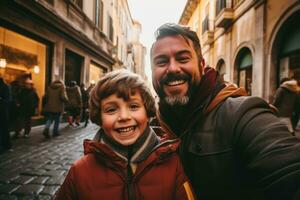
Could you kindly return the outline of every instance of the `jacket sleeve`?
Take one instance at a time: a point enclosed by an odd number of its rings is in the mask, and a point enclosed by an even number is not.
[[[69,171],[63,183],[60,188],[55,197],[55,200],[74,200],[78,199],[76,193],[75,183],[74,178],[74,167],[72,166]]]
[[[184,172],[183,167],[178,156],[176,156],[177,158],[177,174],[176,181],[175,196],[174,200],[195,200],[196,198],[193,191],[192,187],[187,177]]]
[[[282,199],[300,199],[300,140],[289,132],[287,126],[283,123],[274,115],[266,102],[260,98],[256,97],[241,97],[237,98],[230,98],[227,102],[224,110],[226,113],[223,122],[224,125],[223,130],[228,130],[232,134],[232,142],[234,150],[239,157],[245,169],[252,179],[251,179],[259,188],[263,189],[267,199],[277,200]]]
[[[282,96],[284,92],[282,88],[280,87],[279,87],[276,92],[274,97],[273,104],[276,108],[277,107],[281,104],[282,98]]]
[[[69,103],[68,96],[67,98],[66,88],[63,86],[62,85],[61,92],[61,100],[65,103],[67,103],[65,104]]]

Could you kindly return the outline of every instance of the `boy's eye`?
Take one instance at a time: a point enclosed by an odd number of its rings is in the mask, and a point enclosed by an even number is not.
[[[140,108],[140,105],[138,104],[131,104],[130,107],[131,110],[136,110]]]
[[[117,110],[115,109],[117,108],[112,107],[104,109],[104,113],[113,113]]]

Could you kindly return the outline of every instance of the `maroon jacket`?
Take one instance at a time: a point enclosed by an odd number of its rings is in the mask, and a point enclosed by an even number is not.
[[[144,160],[137,164],[136,170],[131,179],[132,180],[128,180],[127,162],[118,155],[107,145],[96,141],[84,140],[84,149],[85,155],[72,166],[67,176],[56,197],[56,200],[67,200],[71,199],[94,200],[104,199],[117,200],[128,200],[128,191],[131,190],[134,197],[129,199],[142,200],[182,200],[195,199],[191,190],[190,185],[183,171],[179,158],[175,152],[180,142],[176,140],[162,142],[152,150],[150,154]]]

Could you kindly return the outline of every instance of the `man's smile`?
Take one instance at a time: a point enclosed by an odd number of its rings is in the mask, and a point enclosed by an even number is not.
[[[183,84],[187,81],[185,80],[172,80],[174,81],[170,81],[166,83],[166,85],[171,86],[175,86]]]

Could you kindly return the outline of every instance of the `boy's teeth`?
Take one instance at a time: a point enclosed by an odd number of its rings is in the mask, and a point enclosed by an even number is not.
[[[129,127],[127,128],[120,128],[119,131],[122,132],[128,132],[134,130],[134,127]]]

